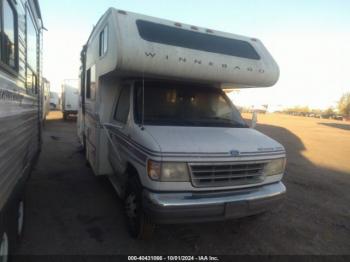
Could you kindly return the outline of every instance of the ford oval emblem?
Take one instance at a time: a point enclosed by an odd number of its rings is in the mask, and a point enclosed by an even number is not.
[[[231,150],[230,153],[230,155],[235,157],[240,155],[240,152],[236,150]]]

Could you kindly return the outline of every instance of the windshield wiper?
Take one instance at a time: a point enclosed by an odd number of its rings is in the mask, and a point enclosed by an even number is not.
[[[145,119],[146,124],[147,123],[158,124],[165,125],[163,124],[170,125],[190,125],[197,126],[199,122],[191,119],[180,119],[168,118],[164,118],[160,117],[160,118],[155,117],[153,118],[149,118]]]
[[[200,117],[200,119],[209,120],[214,120],[219,122],[220,121],[224,122],[226,124],[230,124],[230,126],[235,127],[240,127],[244,128],[248,127],[247,125],[242,123],[236,122],[230,119],[218,117]]]
[[[226,122],[231,122],[231,120],[226,118],[216,117],[199,117],[200,119],[213,120],[220,120],[221,121],[222,120]]]

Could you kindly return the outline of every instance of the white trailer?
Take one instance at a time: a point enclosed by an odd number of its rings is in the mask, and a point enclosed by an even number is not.
[[[42,31],[43,27],[39,5],[37,0],[2,0],[0,4],[0,15],[1,19],[0,28],[1,40],[0,51],[1,55],[0,66],[0,261],[8,261],[8,253],[14,250],[22,233],[24,216],[24,185],[40,151],[41,141],[42,111],[41,90],[42,82],[41,67]]]
[[[79,106],[79,89],[78,80],[76,79],[72,79],[68,80],[65,80],[62,86],[62,93],[61,97],[62,105],[62,111],[64,120],[67,120],[68,116],[71,115],[77,115]]]
[[[152,231],[154,223],[174,223],[212,221],[250,215],[268,210],[279,203],[286,190],[281,180],[284,172],[286,155],[283,146],[274,140],[247,126],[238,111],[221,89],[228,86],[241,87],[266,87],[275,84],[279,76],[279,68],[261,41],[257,39],[179,23],[124,11],[111,8],[104,14],[95,27],[81,53],[81,114],[78,125],[80,130],[79,135],[86,150],[86,156],[95,174],[108,176],[120,197],[124,199],[129,229],[132,236],[142,238]]]

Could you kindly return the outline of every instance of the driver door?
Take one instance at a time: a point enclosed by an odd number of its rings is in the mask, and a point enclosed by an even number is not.
[[[131,90],[130,86],[125,85],[121,89],[115,105],[111,123],[113,124],[111,135],[111,140],[109,143],[109,152],[110,162],[112,166],[115,171],[118,178],[123,180],[123,175],[125,171],[126,167],[126,156],[122,149],[122,145],[125,137],[129,136],[129,130],[128,125],[131,100]]]

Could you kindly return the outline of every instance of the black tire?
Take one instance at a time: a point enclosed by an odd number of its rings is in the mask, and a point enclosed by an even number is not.
[[[0,262],[7,262],[12,261],[12,257],[15,253],[18,248],[20,241],[22,237],[24,225],[24,218],[25,214],[24,207],[24,202],[23,193],[21,193],[13,198],[7,203],[3,213],[3,217],[1,218],[2,222],[2,230],[0,230]]]
[[[0,262],[7,262],[9,261],[10,251],[10,242],[8,236],[8,232],[5,231],[1,233],[0,238]]]
[[[10,254],[13,254],[17,249],[23,236],[24,227],[25,211],[25,202],[23,197],[22,197],[16,201],[13,206],[9,223],[9,233],[8,237],[9,237]]]
[[[16,216],[17,218],[17,242],[18,242],[22,239],[24,230],[26,214],[26,209],[24,197],[23,197],[18,201],[17,208]]]
[[[133,238],[138,239],[144,240],[149,239],[152,237],[154,231],[155,225],[148,216],[144,213],[142,205],[142,193],[143,189],[141,184],[137,176],[134,175],[129,178],[127,185],[124,203],[128,230],[130,234]]]

